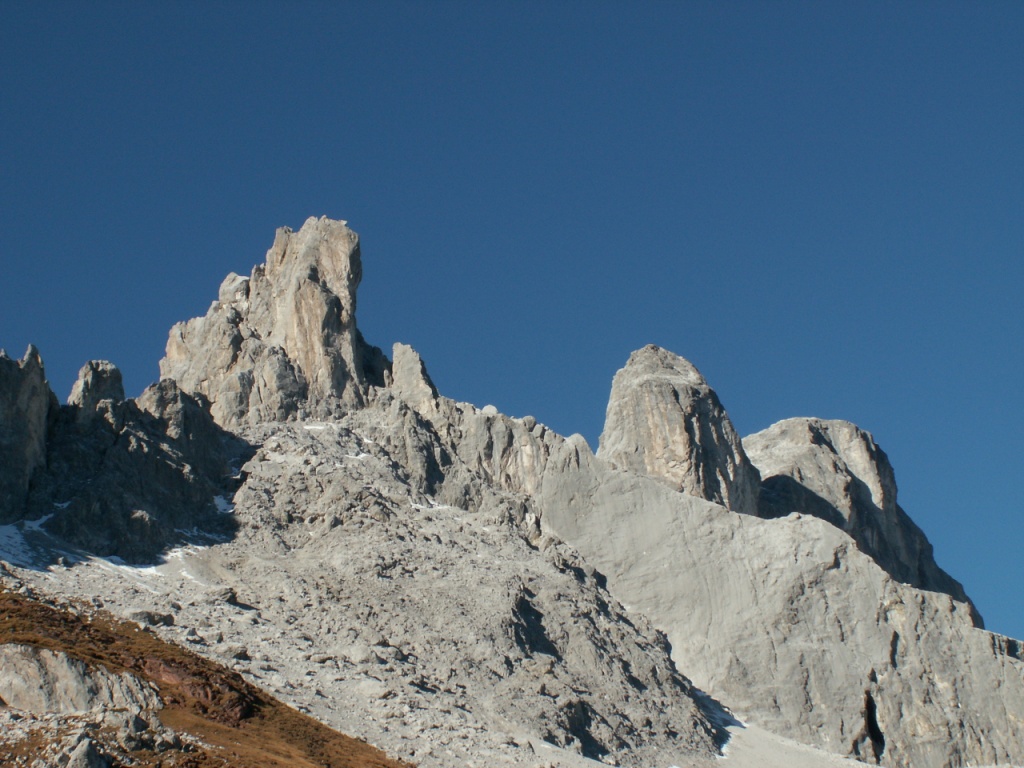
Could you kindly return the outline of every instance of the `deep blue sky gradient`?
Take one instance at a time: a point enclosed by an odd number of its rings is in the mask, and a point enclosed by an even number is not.
[[[80,364],[97,357],[118,363],[133,396],[154,380],[169,326],[206,311],[224,274],[261,263],[277,226],[299,227],[310,214],[345,218],[362,237],[365,273],[358,316],[367,339],[387,349],[397,340],[418,348],[443,394],[517,415],[532,414],[562,433],[580,432],[596,447],[612,376],[634,349],[652,341],[688,357],[713,384],[743,435],[798,414],[848,419],[871,431],[895,464],[901,503],[932,539],[940,564],[964,582],[992,629],[1024,638],[1024,505],[1021,501],[1024,353],[1024,3],[731,2],[376,3],[44,3],[7,0],[0,10],[0,345],[19,357],[30,341],[40,347],[57,396],[66,398]]]

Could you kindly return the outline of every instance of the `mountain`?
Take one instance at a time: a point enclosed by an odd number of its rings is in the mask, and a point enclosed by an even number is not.
[[[792,419],[741,441],[715,391],[691,363],[665,349],[644,346],[615,377],[598,453],[579,436],[560,436],[536,421],[450,400],[439,393],[415,349],[396,343],[390,358],[364,340],[356,324],[356,294],[363,270],[358,238],[343,222],[310,218],[298,232],[279,229],[264,265],[225,279],[208,313],[171,329],[159,381],[134,400],[125,398],[117,368],[105,361],[88,362],[63,407],[49,390],[38,350],[17,361],[0,354],[0,551],[4,583],[54,602],[84,601],[240,674],[240,679],[325,724],[418,765],[581,765],[668,766],[747,765],[832,766],[850,758],[890,766],[1007,765],[1024,761],[1024,666],[1018,641],[987,632],[961,585],[936,565],[927,538],[896,503],[895,473],[871,436],[846,422]],[[116,754],[96,747],[97,760],[116,764]]]

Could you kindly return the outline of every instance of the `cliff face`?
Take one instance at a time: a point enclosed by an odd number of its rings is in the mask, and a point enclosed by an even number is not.
[[[0,466],[5,467],[0,472],[0,522],[8,521],[21,514],[33,474],[45,465],[46,449],[46,434],[49,420],[57,405],[46,381],[41,357],[35,347],[30,347],[21,361],[12,360],[0,349]]]
[[[598,455],[613,467],[642,473],[659,480],[684,493],[709,500],[741,513],[756,514],[760,476],[747,458],[742,443],[715,392],[691,363],[675,354],[651,345],[634,352],[614,378]]]
[[[769,518],[783,517],[793,512],[802,512],[822,519],[844,531],[894,579],[926,590],[947,593],[960,602],[969,602],[962,586],[935,564],[932,547],[925,535],[897,503],[897,489],[894,471],[886,456],[870,434],[845,421],[798,418],[780,422],[743,440],[743,446],[763,477],[758,509],[761,516]],[[971,604],[976,626],[983,626],[980,616]]]
[[[310,218],[298,232],[280,228],[262,266],[255,267],[249,277],[228,275],[206,316],[175,325],[170,332],[164,359],[160,363],[161,376],[174,379],[186,393],[209,401],[214,419],[223,427],[291,418],[298,415],[321,416],[364,403],[369,385],[382,385],[388,364],[381,351],[366,344],[355,325],[356,291],[363,274],[357,235],[342,222]]]
[[[100,596],[117,613],[154,617],[152,630],[231,664],[258,684],[331,725],[351,729],[427,767],[466,762],[533,766],[538,749],[560,748],[559,761],[571,754],[626,765],[709,765],[733,722],[707,693],[748,721],[831,753],[896,766],[1021,763],[1024,719],[1024,666],[1018,642],[985,632],[961,586],[936,566],[926,538],[897,504],[894,470],[869,434],[846,422],[792,419],[740,441],[717,394],[689,361],[654,346],[639,349],[615,377],[598,454],[579,436],[562,437],[537,422],[450,400],[438,392],[417,352],[396,343],[392,361],[363,341],[354,319],[361,268],[357,237],[341,222],[310,218],[298,233],[280,229],[264,265],[226,279],[208,314],[172,328],[159,381],[136,400],[125,399],[116,368],[99,360],[85,365],[67,406],[57,408],[35,353],[18,363],[0,357],[0,394],[5,530],[0,555],[19,579],[75,597]],[[95,554],[149,562],[149,570],[94,559]]]

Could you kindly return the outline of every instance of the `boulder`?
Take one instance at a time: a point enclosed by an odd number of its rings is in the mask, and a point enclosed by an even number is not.
[[[63,714],[116,709],[137,713],[162,707],[161,701],[151,686],[128,673],[115,674],[100,666],[93,667],[62,652],[18,644],[0,644],[0,698],[13,708],[38,714],[55,713]]]

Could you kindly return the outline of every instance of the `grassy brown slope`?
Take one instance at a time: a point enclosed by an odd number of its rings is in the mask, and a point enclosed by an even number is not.
[[[91,665],[101,665],[115,672],[127,671],[156,685],[165,706],[159,715],[166,726],[194,735],[213,748],[186,756],[181,764],[190,768],[383,768],[408,768],[407,764],[394,761],[366,743],[341,734],[287,706],[253,686],[236,673],[166,641],[132,623],[97,614],[87,619],[5,590],[0,590],[0,643],[18,643],[60,651]]]

